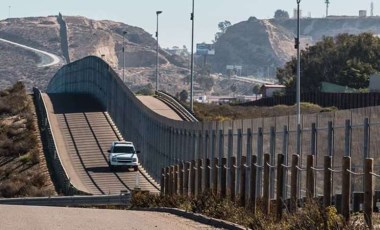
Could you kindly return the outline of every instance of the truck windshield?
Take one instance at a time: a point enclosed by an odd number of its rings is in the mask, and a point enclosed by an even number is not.
[[[115,146],[113,149],[113,153],[135,153],[135,151],[133,147],[131,146]]]

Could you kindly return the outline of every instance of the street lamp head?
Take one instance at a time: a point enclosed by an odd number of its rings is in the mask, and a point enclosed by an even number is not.
[[[157,16],[158,15],[162,13],[162,11],[156,11]]]
[[[297,3],[300,4],[301,0],[297,0]]]

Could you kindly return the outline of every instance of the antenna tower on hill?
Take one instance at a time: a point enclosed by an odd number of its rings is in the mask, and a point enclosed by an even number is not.
[[[375,3],[371,2],[371,17],[375,16],[374,15],[374,4]]]
[[[330,1],[328,0],[325,1],[326,7],[326,17],[328,17],[328,12]]]

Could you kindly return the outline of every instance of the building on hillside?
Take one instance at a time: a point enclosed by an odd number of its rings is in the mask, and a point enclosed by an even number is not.
[[[326,93],[353,93],[357,92],[357,89],[351,88],[350,88],[347,86],[343,86],[327,82],[322,82],[321,84],[320,91]]]
[[[367,17],[367,11],[365,10],[359,10],[359,17]]]
[[[294,9],[293,12],[293,19],[297,19],[297,9]],[[300,9],[299,15],[300,13],[300,18],[302,18],[302,10]]]
[[[285,88],[285,86],[283,85],[268,84],[264,84],[261,88],[262,96],[263,98],[268,97],[272,97],[275,92],[283,91]]]

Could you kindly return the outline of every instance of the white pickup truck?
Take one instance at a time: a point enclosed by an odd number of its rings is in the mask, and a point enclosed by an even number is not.
[[[117,166],[125,166],[129,168],[133,168],[135,172],[136,171],[138,170],[138,158],[137,153],[138,155],[139,151],[136,151],[134,146],[132,142],[126,141],[113,141],[111,145],[110,149],[108,150],[109,156],[108,160],[109,166],[112,172]]]

